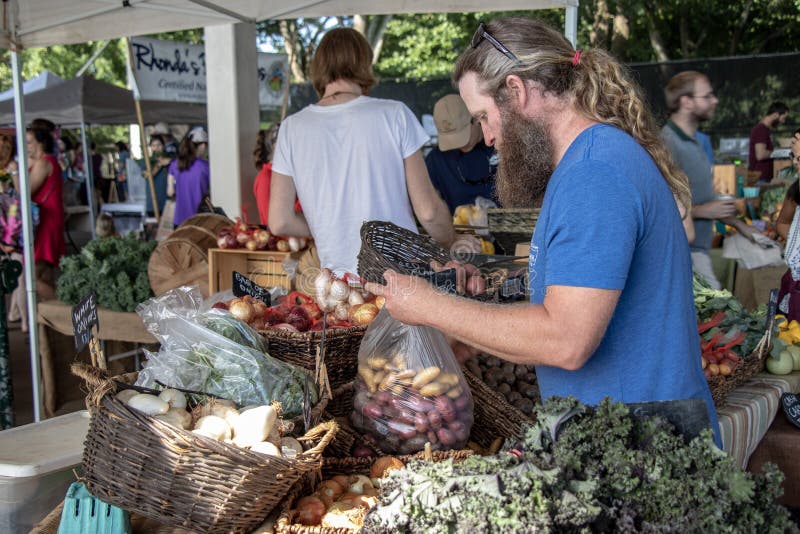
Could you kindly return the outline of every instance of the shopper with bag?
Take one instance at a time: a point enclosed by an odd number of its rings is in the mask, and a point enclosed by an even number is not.
[[[532,207],[541,198],[543,203],[531,244],[529,265],[530,305],[501,307],[444,294],[418,278],[385,272],[387,285],[367,284],[368,291],[386,296],[386,309],[401,322],[433,326],[463,343],[515,363],[535,365],[542,398],[572,396],[592,405],[607,397],[627,403],[697,398],[704,401],[713,431],[718,434],[716,414],[707,381],[703,375],[692,288],[691,256],[673,193],[685,206],[691,201],[687,179],[671,159],[637,86],[618,62],[603,50],[576,51],[561,33],[539,21],[514,17],[480,25],[469,48],[458,60],[453,77],[472,116],[480,122],[487,144],[496,146],[500,161],[496,182],[500,202],[507,207]]]

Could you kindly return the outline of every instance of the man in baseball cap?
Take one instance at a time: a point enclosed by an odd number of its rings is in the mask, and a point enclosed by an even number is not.
[[[494,177],[497,166],[497,157],[493,149],[484,143],[480,124],[473,120],[460,95],[452,94],[443,97],[435,103],[433,115],[438,134],[438,148],[433,148],[427,156],[426,163],[432,183],[443,197],[452,214],[458,205],[473,204],[478,195],[492,200],[494,196]]]

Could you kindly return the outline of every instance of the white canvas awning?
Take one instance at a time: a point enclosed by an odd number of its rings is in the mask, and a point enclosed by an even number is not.
[[[492,10],[515,10],[578,7],[578,0],[500,0],[491,3],[481,0],[195,0],[4,0],[1,7],[6,11],[2,21],[18,20],[15,33],[8,27],[0,38],[0,48],[11,48],[12,38],[22,48],[43,47],[136,35],[142,35],[244,21],[361,14],[421,13],[440,12],[470,12]],[[16,17],[9,16],[8,10],[16,10]]]

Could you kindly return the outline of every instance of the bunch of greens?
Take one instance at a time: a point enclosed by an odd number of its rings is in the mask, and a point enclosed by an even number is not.
[[[58,281],[56,293],[58,299],[69,304],[76,304],[93,290],[96,294],[98,306],[116,311],[131,312],[135,310],[137,304],[152,296],[147,269],[150,256],[157,244],[155,241],[142,242],[132,234],[126,237],[109,237],[92,240],[78,254],[64,257],[60,264],[62,274]]]
[[[694,299],[699,323],[706,322],[719,312],[724,312],[724,317],[720,324],[702,334],[702,340],[710,341],[720,331],[724,332],[725,336],[719,344],[724,344],[727,340],[732,339],[740,332],[746,333],[743,343],[732,349],[741,356],[747,356],[753,351],[765,332],[766,306],[762,304],[755,310],[748,312],[729,290],[718,290],[711,288],[705,280],[695,274],[693,280]]]
[[[783,476],[774,466],[768,465],[762,475],[753,475],[740,470],[727,455],[715,447],[710,430],[688,443],[663,419],[656,417],[641,418],[630,416],[626,405],[605,400],[592,410],[573,399],[553,399],[537,409],[537,425],[528,429],[522,442],[515,446],[515,452],[485,457],[474,456],[458,464],[413,462],[385,478],[380,504],[367,515],[364,532],[461,533],[608,532],[799,532],[785,509],[775,503]]]

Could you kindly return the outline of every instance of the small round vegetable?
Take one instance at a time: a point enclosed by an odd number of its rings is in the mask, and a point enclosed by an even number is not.
[[[338,301],[344,302],[348,299],[350,291],[349,286],[345,282],[341,280],[336,279],[332,281],[330,286],[329,293],[330,297]]]
[[[326,510],[324,503],[317,496],[307,496],[298,500],[296,508],[297,512],[296,521],[301,524],[308,526],[315,526],[320,525],[322,518],[325,514]]]
[[[281,252],[289,252],[290,250],[289,243],[284,239],[279,239],[276,246],[277,250]]]
[[[377,459],[372,465],[370,469],[370,478],[382,478],[387,475],[391,471],[397,469],[402,469],[404,466],[403,462],[396,458],[391,456],[385,456]]]
[[[116,398],[122,403],[127,404],[128,400],[133,397],[139,394],[139,392],[133,389],[124,389],[116,394]]]
[[[234,299],[229,304],[229,311],[235,318],[247,323],[251,321],[254,315],[252,306],[246,301],[242,299]]]
[[[184,394],[177,390],[171,388],[167,388],[159,394],[159,398],[168,403],[171,408],[178,408],[185,409],[187,404],[186,398]]]
[[[139,394],[130,398],[127,402],[128,406],[148,415],[161,415],[167,413],[170,407],[168,403],[153,395],[147,394]]]
[[[250,449],[253,452],[264,454],[277,457],[282,457],[281,451],[272,443],[268,441],[265,441],[254,444]]]
[[[471,295],[481,295],[485,293],[486,289],[486,282],[484,278],[480,275],[473,275],[468,278],[466,284],[466,292]]]
[[[223,418],[213,415],[209,415],[198,420],[195,426],[195,429],[208,434],[218,441],[222,441],[226,439],[231,439],[232,435],[231,427]]]

